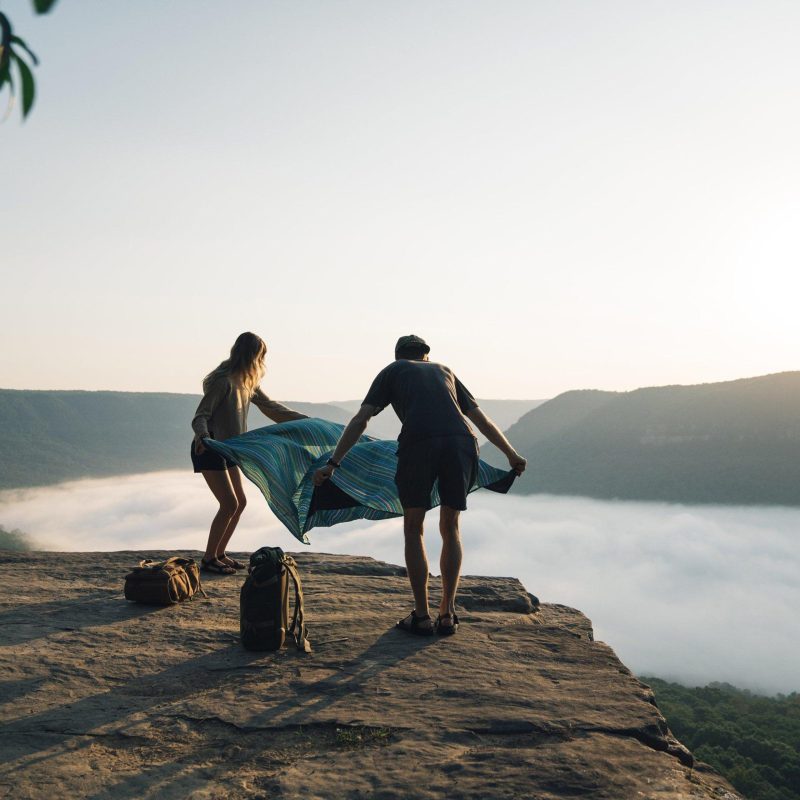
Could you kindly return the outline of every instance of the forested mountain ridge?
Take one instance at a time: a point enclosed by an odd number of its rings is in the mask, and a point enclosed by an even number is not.
[[[800,505],[800,372],[788,372],[721,383],[647,388],[628,392],[570,391],[535,407],[506,430],[513,445],[530,460],[527,472],[515,485],[515,492],[567,494],[604,498],[700,503]],[[0,429],[6,443],[0,465],[0,488],[43,485],[76,478],[189,467],[190,423],[199,395],[154,393],[0,390]],[[304,413],[345,423],[353,411],[335,404],[286,402]],[[366,433],[390,439],[396,426],[387,410],[372,422]],[[269,423],[254,406],[249,414],[251,429]],[[481,401],[483,405],[509,403],[506,413],[516,413],[515,401]],[[481,455],[492,459],[492,448],[484,444]]]
[[[528,469],[515,488],[517,492],[568,494],[596,497],[695,503],[774,504],[800,505],[800,371],[718,383],[648,388],[627,392],[569,391],[532,410],[506,431],[513,445],[529,459]]]
[[[4,445],[0,465],[0,489],[44,485],[80,478],[145,472],[166,469],[190,469],[189,448],[192,436],[190,423],[200,398],[194,394],[94,391],[45,391],[0,389],[0,427]],[[285,401],[286,405],[310,416],[345,424],[359,403],[351,400],[344,404]],[[378,438],[395,438],[399,430],[399,422],[390,407],[371,422],[367,433]],[[498,422],[517,419],[523,411],[534,406],[537,401],[485,401],[498,416]],[[252,429],[272,423],[254,406],[250,407],[248,426]]]
[[[501,430],[505,430],[527,412],[545,402],[544,400],[480,399],[478,401],[481,408],[495,423]],[[390,405],[376,416],[371,419],[366,434],[383,439],[394,439],[399,435],[401,424]],[[354,413],[361,406],[361,401],[334,401],[333,404]],[[476,430],[474,430],[479,443],[483,444],[487,440]]]
[[[1,389],[0,394],[0,424],[4,445],[0,468],[0,489],[42,485],[86,477],[125,474],[175,468],[190,468],[189,449],[192,436],[190,423],[201,396],[191,394],[145,393],[97,391],[34,391]],[[294,402],[287,405],[310,416],[319,416],[338,422],[345,422],[351,417],[347,411],[328,404]],[[249,416],[249,426],[253,428],[271,423],[253,406]]]

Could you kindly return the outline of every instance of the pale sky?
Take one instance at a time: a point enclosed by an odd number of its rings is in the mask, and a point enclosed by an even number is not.
[[[0,128],[0,387],[198,392],[202,376],[225,357],[237,333],[253,329],[270,343],[266,391],[282,399],[325,400],[362,397],[376,371],[390,361],[397,336],[414,331],[481,397],[544,398],[572,388],[616,389],[722,380],[799,368],[800,220],[800,3],[764,1],[668,2],[404,0],[202,2],[198,0],[61,0],[49,16],[33,17],[28,0],[1,0],[0,5],[40,58],[37,105],[24,125],[17,110]]]

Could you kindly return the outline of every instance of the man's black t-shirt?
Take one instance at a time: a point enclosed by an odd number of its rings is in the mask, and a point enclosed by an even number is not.
[[[376,408],[375,415],[391,403],[402,424],[402,429],[398,441],[405,444],[431,437],[453,435],[474,437],[473,431],[463,415],[479,406],[474,397],[456,377],[449,367],[433,362],[400,359],[390,364],[378,374],[363,402]]]

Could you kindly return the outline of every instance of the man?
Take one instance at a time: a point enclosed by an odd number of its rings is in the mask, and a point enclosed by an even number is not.
[[[398,464],[395,480],[404,512],[405,558],[415,604],[414,610],[396,625],[401,629],[418,635],[455,634],[460,623],[454,609],[462,559],[458,514],[466,508],[466,495],[476,480],[478,464],[477,443],[466,415],[486,438],[503,452],[518,475],[525,470],[526,460],[517,453],[497,426],[482,412],[474,398],[447,366],[429,361],[430,346],[417,335],[400,337],[395,348],[395,361],[378,374],[358,411],[345,428],[327,465],[314,473],[314,485],[319,486],[327,480],[363,434],[370,418],[391,404],[403,425],[398,440]],[[423,540],[423,525],[426,512],[431,508],[431,491],[438,478],[441,505],[440,512],[442,597],[436,622],[431,619],[428,600],[428,563]]]

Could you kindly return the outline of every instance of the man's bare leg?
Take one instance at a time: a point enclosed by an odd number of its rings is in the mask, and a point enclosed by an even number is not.
[[[408,575],[414,597],[416,616],[424,618],[430,614],[428,600],[428,582],[429,568],[423,540],[423,527],[426,509],[422,508],[405,508],[404,515],[405,557]]]
[[[459,582],[462,559],[462,550],[459,527],[459,511],[443,505],[440,509],[440,531],[442,538],[442,548],[440,560],[440,568],[442,583],[442,595],[439,612],[441,618],[440,627],[450,627],[453,623],[452,619],[455,612],[455,599]]]

